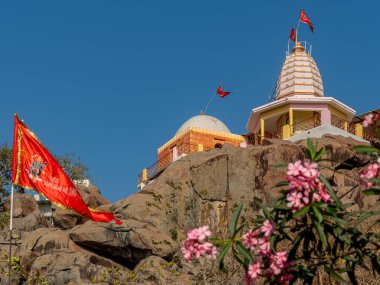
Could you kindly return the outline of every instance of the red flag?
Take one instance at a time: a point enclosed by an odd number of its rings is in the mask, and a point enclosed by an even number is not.
[[[295,42],[296,42],[296,38],[295,31],[294,27],[292,27],[290,35],[290,39]]]
[[[230,94],[232,92],[223,91],[222,86],[220,85],[217,90],[216,92],[219,94],[221,98],[223,98]]]
[[[300,14],[300,18],[299,20],[304,23],[308,25],[313,33],[314,29],[313,25],[308,17],[304,11],[305,10],[301,10]]]
[[[112,212],[101,212],[89,209],[83,200],[79,192],[73,183],[68,177],[53,157],[38,140],[34,133],[29,130],[23,122],[19,121],[18,116],[15,115],[13,154],[12,179],[12,184],[40,192],[53,203],[61,207],[68,208],[95,221],[104,222],[109,222],[113,220],[118,224],[122,224]]]

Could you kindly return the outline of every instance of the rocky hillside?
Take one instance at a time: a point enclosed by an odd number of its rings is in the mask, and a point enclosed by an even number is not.
[[[118,226],[113,223],[96,223],[85,219],[68,210],[56,208],[51,220],[44,218],[31,195],[19,194],[15,196],[15,223],[13,253],[14,268],[12,284],[199,284],[201,280],[207,280],[210,285],[220,279],[211,267],[205,271],[185,261],[180,252],[180,244],[188,229],[202,225],[210,225],[213,232],[223,236],[227,234],[226,225],[235,207],[243,203],[245,207],[244,218],[252,217],[257,211],[253,202],[256,198],[268,203],[276,196],[276,190],[270,187],[285,178],[285,169],[276,167],[279,163],[288,163],[304,158],[306,142],[293,143],[280,140],[266,140],[263,146],[249,146],[245,148],[238,148],[226,145],[221,149],[191,154],[171,164],[161,175],[142,190],[111,205],[95,188],[84,188],[80,190],[88,206],[97,209],[114,211],[123,224]],[[326,162],[326,166],[337,169],[339,173],[328,168],[322,171],[345,201],[353,203],[353,208],[376,208],[375,201],[365,199],[357,186],[358,172],[368,162],[368,158],[357,155],[350,149],[358,142],[347,138],[329,136],[315,141],[319,147],[324,147],[331,152],[330,156],[336,163]],[[7,228],[3,230],[0,235],[2,267],[0,274],[1,284],[8,284],[5,261],[8,248],[6,244],[9,240]],[[234,281],[225,279],[224,284],[238,284]],[[349,167],[338,162],[348,162],[354,166]]]

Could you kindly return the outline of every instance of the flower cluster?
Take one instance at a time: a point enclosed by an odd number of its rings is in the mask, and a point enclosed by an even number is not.
[[[292,279],[291,269],[289,267],[295,264],[294,262],[288,262],[287,253],[286,251],[273,251],[270,247],[270,237],[275,231],[275,224],[267,219],[260,228],[255,230],[251,230],[242,237],[242,242],[244,246],[252,252],[255,257],[255,261],[248,266],[248,271],[245,279],[247,284],[251,284],[262,276],[268,278],[277,277],[277,284],[285,284]]]
[[[371,113],[367,115],[366,115],[363,121],[363,123],[362,123],[364,127],[368,127],[370,125],[374,124],[375,121],[380,118],[380,113],[378,113],[375,115]]]
[[[206,241],[207,237],[211,236],[211,232],[208,226],[204,226],[199,228],[193,229],[187,232],[187,238],[184,242],[181,250],[187,260],[191,260],[195,257],[196,258],[205,257],[209,259],[215,259],[217,255],[217,250],[215,246],[211,243]]]
[[[380,156],[377,160],[377,163],[370,164],[367,169],[368,170],[363,170],[360,175],[361,180],[363,184],[367,187],[372,187],[374,184],[374,182],[368,180],[380,177]]]
[[[292,209],[293,214],[298,211],[305,206],[309,205],[312,202],[318,202],[322,201],[328,203],[331,199],[324,185],[318,178],[319,175],[318,164],[314,162],[305,161],[303,162],[299,160],[294,163],[289,163],[287,172],[289,184],[289,190],[286,197],[288,207]]]

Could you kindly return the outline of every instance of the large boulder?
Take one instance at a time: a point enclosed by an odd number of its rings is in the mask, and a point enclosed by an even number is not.
[[[102,256],[106,256],[126,265],[132,267],[141,260],[153,254],[158,256],[171,257],[178,248],[168,235],[159,231],[158,229],[144,223],[134,220],[122,220],[123,224],[121,225],[97,223],[90,221],[82,225],[77,226],[70,232],[70,237],[74,242],[83,247],[93,251]]]
[[[168,262],[161,258],[157,256],[151,256],[139,262],[133,271],[134,275],[134,281],[138,284],[150,285],[161,284],[197,284],[196,280],[191,276],[182,272],[182,270],[173,262]]]
[[[13,213],[13,217],[16,218],[21,218],[26,216],[34,212],[39,209],[38,205],[32,195],[28,194],[20,194],[16,193],[14,194]],[[6,210],[10,211],[10,204],[9,200],[7,201],[6,201],[4,205]]]

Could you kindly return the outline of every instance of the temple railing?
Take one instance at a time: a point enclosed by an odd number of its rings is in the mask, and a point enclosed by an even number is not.
[[[292,131],[292,135],[295,135],[306,131],[319,126],[321,125],[320,113],[311,117],[296,123],[290,126]]]
[[[331,117],[331,125],[332,125],[338,128],[346,131],[352,134],[356,135],[355,128],[355,123],[349,122],[332,114]]]
[[[160,158],[160,159],[150,166],[144,169],[137,177],[138,182],[139,184],[144,181],[153,179],[156,176],[161,172],[171,163],[190,153],[199,151],[198,150],[198,145],[194,144],[182,144],[177,146],[177,155],[174,159],[172,152],[168,152],[165,156],[161,157]],[[211,148],[203,147],[203,151],[209,150],[214,148]]]
[[[375,132],[375,131],[371,125],[370,127],[364,128],[363,129],[363,139],[364,139],[370,142],[378,137],[377,136]]]

